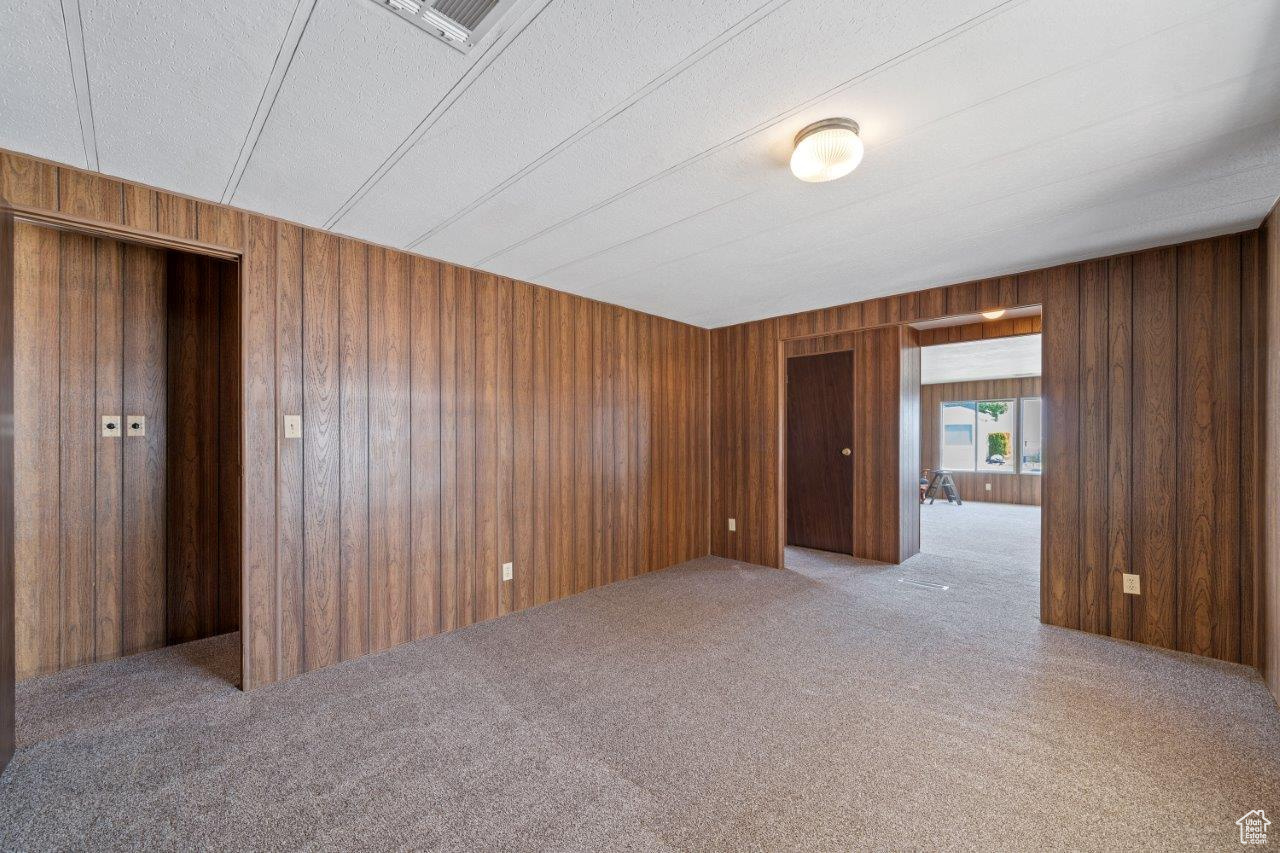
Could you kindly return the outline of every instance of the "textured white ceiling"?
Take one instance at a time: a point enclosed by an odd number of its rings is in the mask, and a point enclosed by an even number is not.
[[[0,145],[395,246],[703,325],[719,325],[1255,226],[1280,193],[1280,6],[1273,0],[695,0],[683,2],[524,0],[468,54],[457,52],[366,0],[232,0],[185,5],[123,0],[0,0],[0,43],[9,77],[0,90]],[[845,180],[813,186],[792,179],[785,163],[797,128],[832,114],[858,119],[868,151],[861,167]]]
[[[930,384],[960,382],[1041,375],[1041,334],[1018,336],[921,347],[921,384]]]

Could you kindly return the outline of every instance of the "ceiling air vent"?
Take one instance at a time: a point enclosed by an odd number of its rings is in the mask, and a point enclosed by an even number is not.
[[[493,25],[504,10],[515,0],[373,0],[379,5],[391,10],[404,19],[459,50],[465,51],[475,44]]]

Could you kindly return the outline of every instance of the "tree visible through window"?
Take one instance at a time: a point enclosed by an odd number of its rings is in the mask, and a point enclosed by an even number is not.
[[[942,404],[942,441],[940,464],[944,469],[964,471],[1040,473],[1040,397],[1010,399],[965,401],[949,401]]]

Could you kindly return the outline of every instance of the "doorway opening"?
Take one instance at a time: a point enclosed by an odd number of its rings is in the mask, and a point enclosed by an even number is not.
[[[239,269],[237,262],[18,220],[14,229],[14,603],[18,741],[29,743],[74,722],[58,715],[115,714],[128,707],[129,690],[161,690],[159,673],[187,669],[199,678],[239,686],[241,656],[241,378]],[[180,693],[189,689],[179,677],[164,684]]]
[[[921,550],[933,568],[927,581],[956,584],[978,582],[1000,589],[1038,613],[1041,551],[1040,544],[1044,403],[1041,391],[1041,318],[1039,306],[1007,311],[1000,317],[967,316],[926,324],[920,330],[921,356],[920,429],[921,462],[920,493]]]

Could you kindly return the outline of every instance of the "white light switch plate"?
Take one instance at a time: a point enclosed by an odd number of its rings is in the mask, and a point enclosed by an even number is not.
[[[1140,575],[1125,573],[1123,576],[1123,592],[1127,594],[1137,595],[1141,595],[1140,582]]]
[[[513,565],[511,562],[502,563],[502,581],[508,581],[513,579]]]
[[[284,415],[284,434],[285,438],[302,438],[302,424],[300,415]]]
[[[736,531],[736,518],[728,518],[728,529],[731,533]]]

